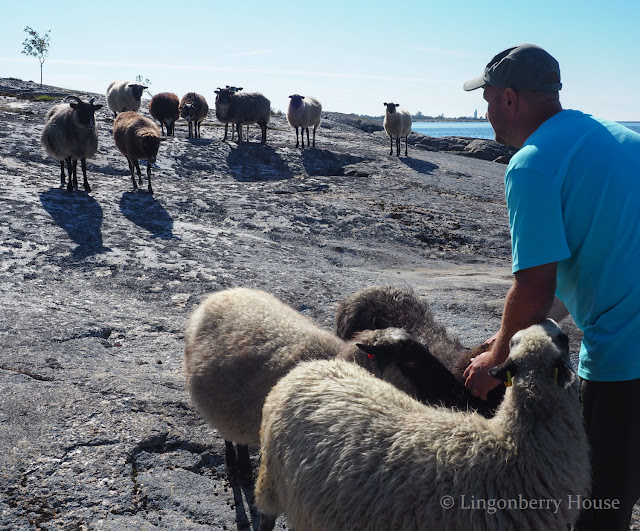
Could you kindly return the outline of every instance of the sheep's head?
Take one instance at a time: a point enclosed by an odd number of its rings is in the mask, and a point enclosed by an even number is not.
[[[451,372],[433,355],[422,341],[402,329],[389,327],[382,329],[361,331],[355,338],[355,344],[367,355],[371,372],[386,380],[426,403],[439,403],[443,401],[449,405],[464,406],[466,393],[464,388]]]
[[[139,137],[139,144],[141,152],[144,153],[146,159],[151,163],[155,163],[157,155],[161,140],[157,134],[144,134]]]
[[[300,107],[304,98],[304,96],[298,94],[294,94],[289,96],[291,99],[290,105],[294,108],[296,108],[296,109]]]
[[[136,83],[129,83],[127,86],[129,87],[135,99],[138,100],[140,99],[142,95],[144,90],[148,88],[149,87]]]
[[[223,89],[219,88],[214,91],[216,95],[216,99],[215,102],[220,105],[227,105],[231,103],[232,96],[235,92],[227,88]]]
[[[235,93],[243,90],[243,87],[238,87],[226,85],[226,89],[233,93]]]
[[[386,107],[386,113],[392,115],[390,114],[395,114],[397,106],[398,108],[399,106],[399,104],[390,102],[391,103],[384,103],[384,104]]]
[[[194,120],[195,118],[196,111],[194,103],[184,103],[180,108],[180,116],[188,121]]]
[[[94,98],[91,99],[89,103],[84,102],[79,98],[75,96],[68,96],[65,100],[74,99],[76,102],[70,102],[70,106],[74,111],[74,121],[79,125],[91,129],[95,129],[95,111],[100,109],[103,105],[99,104],[97,105],[93,104]]]
[[[568,338],[553,320],[548,319],[542,323],[532,326],[516,333],[511,340],[509,356],[505,362],[489,370],[489,375],[510,385],[512,378],[522,379],[528,385],[534,382],[537,386],[542,387],[553,382],[565,389],[569,388],[575,380],[575,374],[569,364],[569,349]]]

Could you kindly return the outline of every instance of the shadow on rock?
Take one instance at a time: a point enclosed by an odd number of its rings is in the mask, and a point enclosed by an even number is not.
[[[289,179],[293,177],[293,173],[286,163],[271,146],[259,144],[242,143],[234,147],[231,144],[231,150],[227,158],[227,163],[231,173],[234,178],[239,181],[257,181]]]
[[[432,173],[438,166],[423,160],[415,159],[408,157],[398,159],[415,171],[424,174],[428,175]]]
[[[302,152],[302,162],[308,175],[311,176],[344,176],[346,166],[362,162],[364,158],[347,154],[335,153],[330,151],[311,148]]]
[[[110,249],[103,246],[101,227],[103,219],[102,209],[97,201],[89,195],[83,192],[68,193],[63,188],[52,188],[40,194],[40,200],[44,208],[51,216],[57,225],[66,231],[72,241],[78,245],[73,251],[74,257],[82,259],[92,255],[110,251]]]
[[[153,195],[139,190],[136,192],[125,192],[120,201],[120,210],[125,217],[135,224],[151,233],[154,237],[164,239],[170,239],[174,238],[173,231],[173,219],[163,206],[159,204]]]

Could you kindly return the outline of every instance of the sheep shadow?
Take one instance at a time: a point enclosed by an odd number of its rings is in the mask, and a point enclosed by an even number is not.
[[[103,220],[103,212],[98,202],[92,197],[84,192],[77,191],[70,193],[63,188],[52,188],[43,192],[39,196],[42,206],[53,219],[56,224],[63,229],[77,246],[71,253],[78,259],[84,259],[90,256],[110,251],[103,243],[101,228]]]
[[[140,190],[124,192],[120,200],[119,207],[122,214],[130,221],[136,225],[152,234],[153,237],[163,239],[172,239],[176,238],[173,234],[173,219],[163,206],[157,201],[153,195]]]
[[[345,175],[345,167],[354,164],[359,163],[365,160],[364,158],[348,154],[340,153],[335,153],[331,151],[313,148],[302,150],[302,163],[308,176],[341,176]]]
[[[233,177],[238,181],[248,182],[255,181],[271,181],[289,179],[293,177],[293,173],[284,160],[278,154],[274,148],[268,145],[244,142],[235,146],[229,144],[231,149],[227,158],[227,163]]]
[[[438,166],[429,162],[418,159],[415,159],[410,157],[401,157],[399,160],[410,168],[417,172],[427,175],[431,175],[434,170],[438,169]]]

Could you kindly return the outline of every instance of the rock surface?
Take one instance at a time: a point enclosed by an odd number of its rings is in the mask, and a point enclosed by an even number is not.
[[[314,149],[295,149],[295,134],[282,115],[271,120],[266,145],[259,145],[259,129],[253,126],[248,144],[221,141],[224,131],[211,114],[202,127],[203,139],[187,139],[184,120],[177,123],[176,136],[163,141],[153,173],[155,195],[133,191],[126,160],[116,149],[111,136],[112,120],[106,107],[97,113],[100,144],[98,155],[87,163],[92,191],[68,193],[59,186],[59,166],[38,144],[44,115],[53,102],[34,101],[39,93],[63,96],[74,91],[4,79],[0,81],[0,171],[4,177],[0,213],[0,299],[2,303],[0,377],[0,442],[0,529],[183,530],[254,529],[257,522],[251,492],[229,484],[224,475],[223,441],[193,412],[182,377],[183,325],[205,294],[237,285],[266,289],[328,328],[340,298],[362,287],[384,283],[413,287],[431,302],[440,321],[469,346],[483,341],[498,329],[504,296],[510,284],[510,250],[501,164],[428,149],[417,134],[407,157],[388,156],[388,141],[381,129],[350,116],[325,112]],[[574,354],[581,335],[571,322],[562,324],[571,336]]]

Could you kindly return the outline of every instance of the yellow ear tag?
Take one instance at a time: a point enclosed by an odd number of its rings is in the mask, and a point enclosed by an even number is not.
[[[554,383],[557,384],[558,384],[558,376],[559,370],[557,366],[554,370]]]
[[[511,372],[509,371],[506,372],[507,376],[507,382],[505,382],[505,386],[507,387],[511,387],[512,385],[512,379]]]

